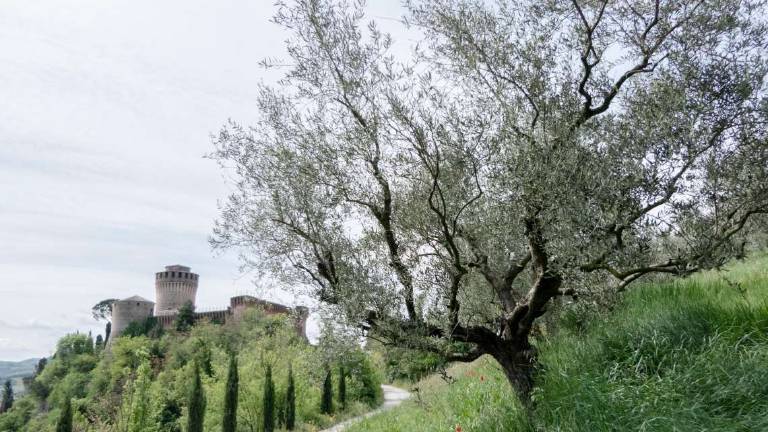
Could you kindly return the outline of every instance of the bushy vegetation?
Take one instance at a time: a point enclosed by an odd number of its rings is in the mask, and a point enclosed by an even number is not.
[[[392,382],[401,381],[416,382],[442,369],[446,366],[446,361],[444,357],[434,353],[390,346],[386,347],[379,347],[374,344],[377,350],[381,352],[384,372],[388,381]]]
[[[172,329],[163,333],[149,332],[151,337],[144,335],[119,337],[107,348],[97,347],[90,336],[78,334],[67,335],[59,341],[55,356],[36,373],[27,395],[17,400],[7,413],[0,415],[0,431],[51,432],[57,430],[65,419],[71,417],[74,431],[96,430],[106,432],[185,432],[190,425],[202,423],[202,431],[220,431],[225,423],[227,408],[232,409],[231,388],[237,388],[237,431],[264,431],[264,392],[268,371],[271,376],[275,430],[284,430],[289,424],[294,430],[311,431],[318,430],[351,416],[367,411],[381,401],[378,377],[366,353],[355,345],[343,359],[329,362],[328,351],[312,346],[296,334],[291,318],[283,316],[267,316],[259,310],[247,311],[239,322],[222,325],[200,322],[182,332]],[[342,368],[347,371],[346,384],[347,409],[328,416],[320,412],[321,393],[327,367]],[[233,383],[232,365],[238,368],[237,384]]]
[[[540,338],[542,369],[539,373],[539,385],[534,391],[535,406],[529,422],[501,370],[490,358],[484,357],[472,364],[450,367],[447,373],[455,380],[451,385],[436,375],[417,383],[414,398],[400,407],[354,426],[350,431],[469,431],[605,431],[628,430],[655,431],[768,431],[768,255],[756,259],[732,265],[725,272],[708,272],[688,279],[637,286],[605,321],[599,323],[585,317],[590,311],[567,313],[560,322],[562,328],[556,335]]]

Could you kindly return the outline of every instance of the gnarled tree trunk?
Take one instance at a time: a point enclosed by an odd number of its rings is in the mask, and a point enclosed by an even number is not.
[[[523,406],[530,411],[533,407],[533,405],[531,397],[535,382],[535,375],[538,365],[535,348],[531,346],[529,341],[523,341],[506,344],[493,350],[490,354],[499,364],[504,372],[510,384],[518,396]]]

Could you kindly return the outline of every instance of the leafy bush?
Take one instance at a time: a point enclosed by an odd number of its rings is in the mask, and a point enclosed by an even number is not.
[[[141,321],[134,321],[128,324],[128,325],[120,336],[123,337],[129,337],[146,336],[152,338],[158,338],[162,336],[163,332],[163,328],[158,322],[156,317],[149,317]]]
[[[387,380],[391,382],[399,380],[403,380],[411,382],[416,382],[437,371],[445,367],[446,363],[444,357],[434,353],[420,351],[395,347],[389,347],[383,349]]]

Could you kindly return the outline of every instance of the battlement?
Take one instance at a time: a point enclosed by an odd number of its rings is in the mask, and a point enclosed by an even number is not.
[[[190,267],[179,265],[171,265],[165,267],[165,271],[156,273],[155,285],[156,299],[155,315],[160,316],[171,314],[175,314],[184,304],[191,303],[194,307],[196,300],[196,296],[199,280],[199,275],[192,273]]]
[[[156,273],[156,280],[192,280],[196,281],[199,279],[199,275],[191,272],[188,267],[183,267],[188,270],[168,270],[169,267],[166,267],[166,271]]]

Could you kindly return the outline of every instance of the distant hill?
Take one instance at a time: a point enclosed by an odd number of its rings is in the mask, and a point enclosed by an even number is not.
[[[34,371],[35,367],[39,360],[35,358],[25,360],[16,362],[6,361],[0,361],[0,381],[4,381],[7,379],[16,378],[20,378],[31,375]]]

